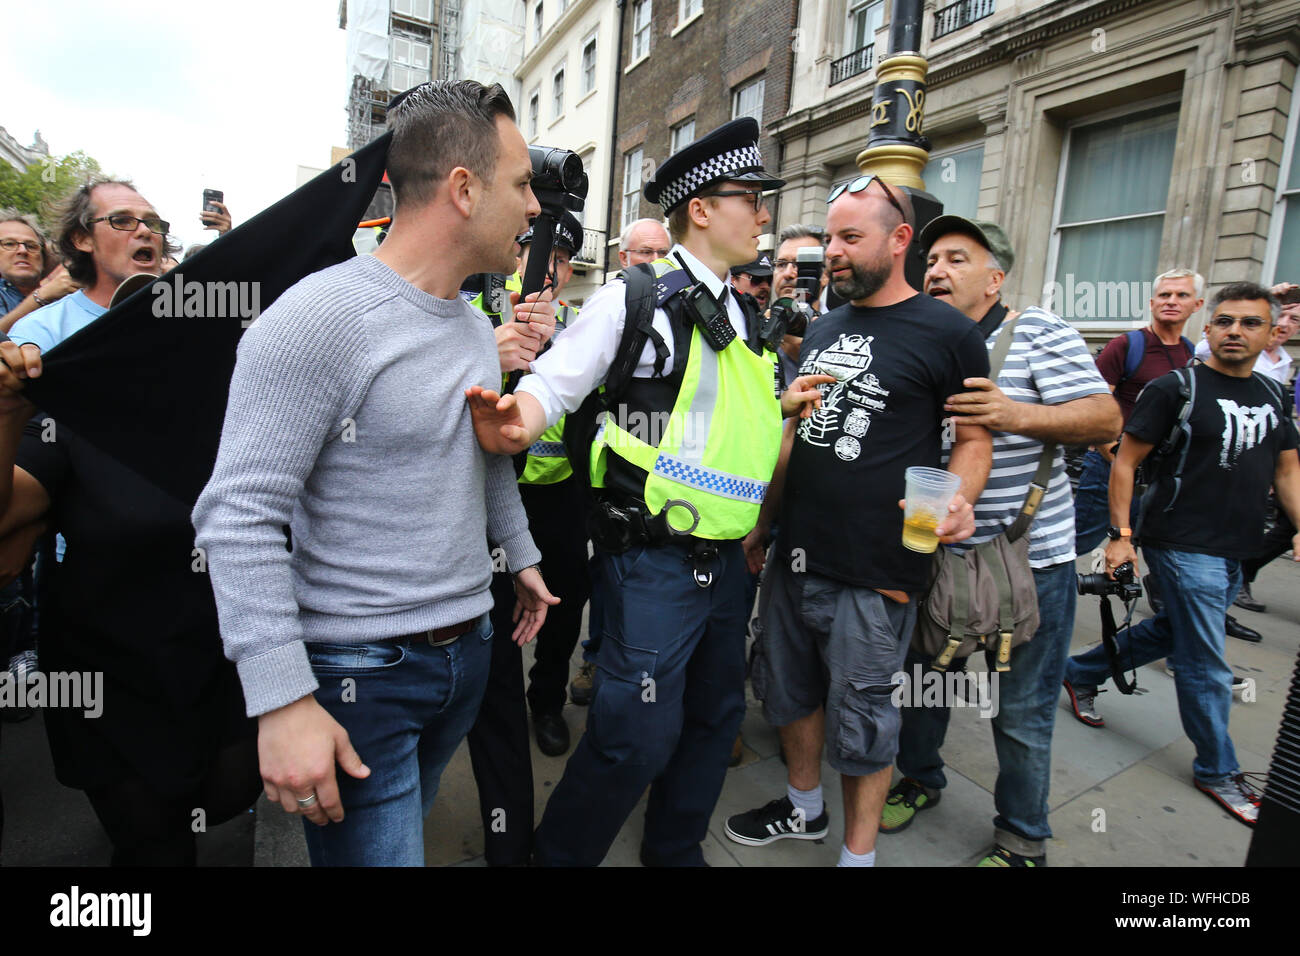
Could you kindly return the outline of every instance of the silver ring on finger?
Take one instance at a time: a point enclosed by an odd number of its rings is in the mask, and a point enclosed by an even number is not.
[[[297,802],[299,809],[306,810],[316,805],[318,799],[317,794],[313,791],[307,798],[297,798]]]

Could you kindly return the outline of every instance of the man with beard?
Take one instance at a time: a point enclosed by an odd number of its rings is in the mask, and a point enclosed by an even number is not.
[[[851,301],[811,324],[801,346],[800,375],[828,374],[821,409],[787,427],[777,471],[746,551],[756,552],[779,504],[780,531],[759,604],[764,630],[755,656],[753,682],[769,722],[778,727],[787,762],[788,793],[760,808],[730,817],[724,831],[734,841],[756,847],[784,838],[821,840],[830,828],[820,785],[821,743],[828,742],[830,767],[841,773],[846,817],[840,866],[874,866],[877,830],[897,750],[901,717],[891,698],[895,673],[901,670],[933,558],[903,547],[901,498],[907,466],[939,466],[946,397],[963,392],[969,379],[987,377],[989,364],[981,333],[962,313],[908,286],[902,266],[914,232],[908,198],[875,177],[863,176],[830,192],[828,259],[835,292]],[[948,470],[961,478],[961,486],[935,530],[941,543],[955,543],[975,530],[972,506],[988,478],[992,440],[985,426],[957,424]]]

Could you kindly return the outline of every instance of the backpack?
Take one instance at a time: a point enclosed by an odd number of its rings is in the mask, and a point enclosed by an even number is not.
[[[1115,385],[1116,389],[1134,375],[1140,366],[1145,355],[1145,342],[1142,328],[1125,332],[1126,348],[1124,367],[1121,376]],[[1180,340],[1190,357],[1195,355],[1195,346],[1186,336],[1180,336]]]
[[[1048,488],[1056,443],[1045,443],[1018,516],[1009,529],[991,539],[959,552],[940,546],[932,563],[929,588],[918,609],[912,649],[931,658],[931,667],[944,672],[955,658],[964,658],[983,646],[992,671],[1009,672],[1011,649],[1031,640],[1040,622],[1035,579],[1028,558],[1029,537],[1026,533]],[[1006,322],[991,355],[989,378],[995,382],[1009,351],[1017,318]]]

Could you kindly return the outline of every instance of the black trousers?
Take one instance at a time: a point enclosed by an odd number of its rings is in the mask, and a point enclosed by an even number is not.
[[[1275,558],[1291,549],[1291,545],[1296,529],[1282,508],[1274,503],[1275,519],[1264,533],[1259,553],[1254,557],[1242,562],[1243,582],[1247,585],[1252,585],[1260,569]]]
[[[586,498],[578,482],[572,478],[550,485],[520,485],[521,497],[529,518],[530,533],[542,554],[542,572],[549,590],[562,601],[548,610],[546,621],[536,639],[534,665],[529,672],[528,703],[532,713],[559,713],[566,700],[571,658],[581,632],[583,609],[591,594],[586,523]]]
[[[522,651],[510,638],[515,626],[511,619],[515,601],[512,575],[507,573],[493,574],[492,589],[494,604],[491,614],[494,631],[488,682],[476,722],[467,737],[473,772],[477,786],[485,837],[485,859],[489,866],[527,865],[531,854],[534,815],[531,755],[523,682]]]
[[[262,788],[255,736],[228,746],[216,754],[206,776],[194,791],[178,795],[161,795],[152,784],[128,772],[108,787],[85,791],[93,809],[113,844],[112,866],[195,866],[197,833],[228,820],[252,806]]]

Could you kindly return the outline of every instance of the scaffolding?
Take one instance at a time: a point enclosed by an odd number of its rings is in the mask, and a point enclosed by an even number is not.
[[[458,79],[458,69],[457,64],[460,42],[460,0],[442,0],[441,6],[442,12],[440,28],[440,59],[438,80],[445,81]]]

